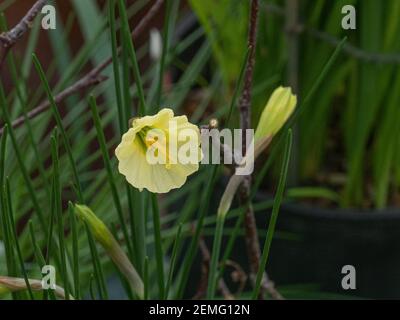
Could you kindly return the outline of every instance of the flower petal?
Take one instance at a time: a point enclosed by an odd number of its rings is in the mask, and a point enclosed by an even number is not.
[[[132,123],[132,127],[122,136],[122,140],[115,151],[116,156],[119,162],[118,167],[120,173],[124,175],[129,183],[140,190],[145,189],[155,193],[164,193],[168,192],[172,189],[181,187],[186,181],[188,176],[199,169],[198,163],[201,159],[200,134],[198,127],[188,122],[187,116],[180,116],[174,117],[174,112],[170,109],[166,108],[161,110],[158,114],[134,119]],[[186,164],[178,163],[169,162],[166,164],[157,163],[153,164],[148,161],[146,157],[146,153],[149,147],[149,143],[143,143],[142,138],[148,128],[161,130],[165,133],[167,146],[164,150],[169,150],[172,141],[176,141],[177,150],[185,144],[189,144],[191,150],[198,150],[198,156],[193,163]],[[187,129],[191,130],[190,138],[181,141],[178,139],[179,133]],[[171,129],[170,125],[170,121],[174,121],[175,129]]]

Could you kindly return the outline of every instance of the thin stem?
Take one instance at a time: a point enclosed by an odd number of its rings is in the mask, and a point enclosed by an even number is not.
[[[133,72],[138,93],[139,97],[139,115],[142,116],[145,114],[146,106],[144,94],[143,86],[140,74],[139,64],[138,63],[135,49],[131,35],[129,27],[129,23],[124,2],[123,0],[118,0],[119,9],[122,21],[122,30],[124,37],[124,41],[126,42],[128,53],[130,57],[133,69]]]
[[[13,238],[13,242],[15,243],[17,254],[20,265],[21,272],[23,275],[29,295],[31,300],[35,300],[34,299],[33,293],[30,285],[23,258],[21,249],[20,247],[16,230],[16,226],[14,218],[14,214],[12,204],[11,198],[10,187],[8,178],[6,178],[5,183],[4,192],[2,201],[4,201],[6,205],[6,210],[9,215],[9,226],[11,230],[11,234]]]
[[[35,191],[27,169],[23,160],[22,151],[20,150],[16,135],[13,128],[11,124],[10,117],[7,107],[7,103],[4,92],[3,86],[4,85],[0,84],[0,107],[3,113],[3,118],[8,128],[8,131],[17,159],[25,184],[30,196],[34,208],[38,216],[40,224],[44,233],[47,233],[46,225],[42,209],[41,208]]]
[[[217,285],[218,279],[218,265],[221,245],[223,233],[223,228],[225,219],[225,215],[218,215],[216,225],[215,235],[213,243],[212,253],[211,257],[210,266],[209,278],[208,282],[207,297],[208,300],[214,299],[214,296]]]
[[[282,200],[286,182],[291,150],[292,144],[292,131],[288,130],[284,156],[280,177],[271,215],[262,255],[260,265],[258,270],[253,293],[252,298],[256,300],[259,295],[259,293],[265,268],[268,258],[271,245],[280,208]]]
[[[6,56],[9,51],[26,32],[31,28],[36,17],[39,13],[47,1],[48,0],[39,0],[35,2],[35,3],[23,18],[10,30],[4,33],[0,34],[0,69]]]
[[[96,279],[99,294],[101,299],[108,299],[108,293],[106,284],[103,271],[102,266],[100,262],[99,256],[93,236],[92,232],[90,228],[86,222],[85,221],[85,226],[91,253],[94,270],[94,275]]]
[[[159,70],[158,80],[157,84],[156,103],[156,108],[160,108],[162,92],[164,76],[166,56],[167,56],[169,46],[170,16],[171,18],[172,2],[174,0],[166,0],[166,9],[164,21],[163,43],[162,54],[160,59]]]
[[[144,300],[148,300],[149,298],[149,284],[148,267],[149,269],[148,262],[148,257],[146,256],[144,260],[144,270],[143,274],[144,274],[143,278],[144,284]]]
[[[106,169],[108,180],[110,186],[111,192],[120,223],[129,254],[132,260],[133,252],[130,241],[125,219],[123,213],[121,202],[117,189],[113,172],[110,159],[108,153],[108,151],[104,134],[102,127],[100,118],[95,98],[92,95],[89,100],[89,105],[90,103],[92,113],[93,121],[95,125],[98,140],[102,154],[103,158],[104,165]]]
[[[361,60],[368,63],[383,64],[400,64],[400,55],[396,53],[383,53],[366,51],[349,43],[343,46],[343,52],[356,59]],[[319,40],[321,40],[334,47],[336,47],[343,41],[337,38],[326,32],[321,31],[317,29],[298,23],[293,31],[299,33],[299,34],[306,33]],[[263,3],[262,6],[267,11],[280,16],[285,17],[285,9],[277,5],[269,3]]]
[[[298,22],[299,2],[298,0],[286,0],[286,26],[285,26],[288,45],[288,56],[287,79],[289,85],[300,100],[298,86],[299,64],[299,35],[296,31]],[[299,173],[298,162],[299,156],[299,138],[298,125],[293,126],[293,143],[291,152],[292,156],[289,169],[288,183],[290,186],[294,186],[298,185]]]
[[[67,152],[68,157],[71,167],[72,171],[78,198],[81,203],[85,202],[84,201],[81,184],[76,166],[74,157],[73,157],[71,145],[67,135],[66,131],[62,122],[61,116],[57,107],[56,102],[52,93],[48,82],[43,69],[36,55],[33,53],[33,62],[41,80],[43,86],[45,90],[52,109],[55,120],[60,131],[61,136],[63,140],[64,146]]]
[[[250,19],[248,37],[248,45],[250,52],[245,74],[245,82],[239,106],[240,116],[240,125],[242,130],[249,129],[251,126],[251,93],[253,77],[253,73],[255,62],[255,55],[257,31],[259,0],[252,0],[251,2]],[[256,223],[252,206],[248,201],[250,194],[251,182],[251,178],[249,175],[243,182],[239,190],[239,196],[242,204],[248,204],[245,215],[245,227],[246,235],[245,239],[247,252],[249,258],[251,273],[254,275],[257,271],[259,266],[260,250]],[[242,147],[242,153],[246,155],[246,136],[243,134]]]
[[[249,58],[251,51],[249,46],[246,51],[239,76],[234,92],[233,97],[231,101],[228,117],[227,116],[226,126],[228,127],[230,123],[234,107],[236,103],[238,95],[242,86],[244,78],[247,65],[249,61]]]
[[[177,256],[177,253],[180,246],[181,240],[182,223],[180,223],[177,231],[175,240],[172,252],[171,258],[170,265],[165,292],[165,299],[168,299],[169,290],[172,279],[174,272],[175,264]]]
[[[79,255],[78,232],[78,228],[76,220],[76,217],[74,213],[74,208],[72,202],[68,202],[68,209],[70,225],[72,236],[72,251],[73,267],[74,281],[75,295],[76,299],[79,299],[81,295],[80,290],[80,276]]]
[[[36,240],[34,228],[32,220],[29,220],[29,230],[32,244],[36,261],[41,271],[46,264],[46,262],[41,250]],[[47,300],[49,295],[51,300],[56,300],[56,297],[54,293],[54,290],[50,289],[43,291],[43,300]]]
[[[159,295],[161,299],[165,297],[164,277],[163,254],[161,235],[161,231],[160,222],[159,212],[156,194],[151,194],[152,208],[153,216],[154,232],[155,250],[156,254],[157,274],[159,290]]]
[[[61,272],[63,279],[66,297],[67,300],[69,300],[69,287],[67,270],[66,255],[64,239],[64,229],[62,212],[61,203],[61,187],[59,179],[60,175],[59,170],[58,147],[58,136],[57,129],[55,129],[53,134],[51,137],[51,149],[53,165],[53,188],[55,204],[55,209],[57,222],[58,236],[59,245],[61,261]]]
[[[70,86],[55,96],[54,99],[56,103],[60,103],[68,97],[74,94],[85,90],[106,80],[108,78],[99,74],[106,69],[112,62],[112,57],[109,57]],[[150,21],[152,20],[163,4],[163,0],[157,0],[133,31],[130,37],[134,38],[141,34],[145,29]],[[50,107],[50,102],[46,100],[29,112],[27,113],[27,117],[31,119],[39,115],[45,111]],[[22,116],[13,121],[11,125],[14,129],[20,126],[24,123],[24,116]],[[3,133],[4,127],[0,129],[0,135]],[[118,54],[121,51],[119,47]]]
[[[109,19],[110,33],[112,48],[112,62],[114,77],[114,84],[116,99],[117,99],[118,117],[120,133],[121,135],[126,131],[127,121],[124,116],[123,104],[122,99],[121,82],[119,65],[118,60],[118,52],[116,31],[115,20],[115,0],[111,0],[108,2],[109,6]]]
[[[188,253],[185,257],[183,263],[181,276],[176,296],[176,299],[181,299],[183,296],[185,287],[188,280],[189,275],[190,271],[195,255],[196,250],[198,246],[200,237],[204,222],[205,217],[208,210],[212,192],[214,188],[219,166],[215,164],[210,171],[210,176],[207,182],[205,189],[206,190],[201,202],[198,219],[192,239],[189,246]]]

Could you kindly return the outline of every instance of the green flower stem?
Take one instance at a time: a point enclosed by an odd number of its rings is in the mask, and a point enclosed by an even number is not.
[[[182,239],[181,237],[182,227],[182,223],[180,223],[176,235],[175,241],[172,252],[168,277],[165,292],[165,299],[168,299],[170,285],[172,281],[172,276],[173,278],[175,264],[178,250],[179,247]]]
[[[88,226],[89,236],[92,234],[94,239],[99,243],[100,243],[103,248],[128,281],[132,289],[140,299],[143,299],[144,293],[144,286],[142,280],[126,255],[112,234],[105,225],[93,212],[88,206],[75,204],[75,214]]]
[[[144,283],[144,300],[148,300],[149,298],[149,285],[148,268],[148,258],[146,255],[144,262],[144,269],[143,273]]]
[[[0,144],[0,186],[3,186],[4,180],[5,170],[5,166],[6,158],[5,160],[7,144],[8,131],[8,127],[6,124],[4,127],[3,133],[1,137]]]
[[[249,203],[242,205],[239,209],[238,207],[239,212],[238,217],[233,230],[229,238],[228,242],[224,251],[223,257],[221,261],[221,265],[218,278],[222,276],[225,268],[226,262],[229,258],[231,254],[237,237],[241,229],[244,219],[247,207],[253,200],[266,174],[272,163],[274,157],[270,156],[261,169],[258,173],[254,181],[253,185],[248,202]],[[273,202],[272,200],[270,206],[266,206],[272,208]]]
[[[207,182],[205,189],[206,191],[202,199],[199,211],[199,215],[194,234],[190,243],[188,252],[183,262],[182,271],[178,288],[176,295],[176,299],[181,299],[183,296],[185,287],[188,280],[189,275],[190,271],[195,255],[196,249],[197,249],[206,214],[207,213],[211,197],[214,187],[218,173],[219,165],[214,165],[210,171],[210,176]]]
[[[58,140],[57,127],[51,137],[51,149],[53,165],[53,188],[55,204],[55,208],[57,225],[58,232],[59,250],[61,265],[61,272],[63,279],[65,291],[65,295],[67,300],[69,299],[69,287],[68,278],[66,257],[66,253],[64,239],[64,230],[61,199],[61,191],[59,167],[58,150]]]
[[[256,278],[254,290],[252,295],[252,299],[257,299],[260,289],[266,265],[268,259],[269,253],[275,230],[276,223],[280,208],[282,200],[286,182],[292,144],[292,132],[293,131],[289,130],[287,136],[284,155],[280,177],[271,215],[267,233],[261,258],[259,267]]]
[[[212,253],[211,257],[208,283],[207,294],[207,299],[214,299],[214,296],[218,280],[218,265],[221,245],[223,233],[223,229],[225,218],[225,214],[218,213],[217,218],[215,235],[213,243]]]
[[[46,77],[42,67],[36,55],[33,53],[33,62],[41,80],[43,86],[47,94],[48,99],[50,103],[52,111],[62,138],[68,157],[71,167],[73,175],[75,181],[75,185],[79,201],[83,203],[84,201],[81,185],[72,151],[71,145],[67,136],[67,134],[63,125],[62,120],[53,95]]]
[[[81,296],[80,289],[80,275],[79,256],[78,233],[78,227],[76,222],[76,218],[74,214],[74,210],[73,205],[70,201],[68,204],[68,210],[70,225],[72,236],[72,252],[73,266],[74,282],[75,296],[78,300]]]
[[[117,37],[115,17],[115,0],[108,1],[109,19],[110,32],[112,53],[112,60],[114,79],[115,89],[115,93],[117,101],[118,115],[119,131],[121,135],[125,132],[128,124],[126,119],[125,119],[122,99],[121,82],[120,72],[118,60],[118,54]]]
[[[8,132],[15,152],[20,169],[24,179],[25,184],[29,194],[32,201],[33,206],[36,212],[41,226],[44,233],[47,233],[46,225],[42,209],[41,208],[35,191],[27,169],[25,164],[23,160],[23,154],[19,147],[19,144],[11,122],[9,113],[7,107],[7,102],[4,93],[3,85],[1,83],[0,88],[0,107],[2,111],[3,118],[8,128]]]
[[[159,71],[157,84],[156,101],[156,108],[159,108],[161,103],[162,90],[163,84],[165,67],[166,57],[168,52],[169,46],[170,19],[171,15],[172,5],[172,1],[174,0],[166,0],[166,6],[165,17],[163,37],[163,43],[162,52],[159,65]]]
[[[140,71],[134,46],[129,27],[129,23],[125,5],[123,0],[119,0],[118,2],[120,14],[121,15],[123,38],[127,45],[128,53],[130,57],[132,64],[135,81],[139,97],[139,115],[142,116],[145,114],[146,108],[144,94],[143,86],[140,74]]]
[[[213,299],[219,275],[218,270],[218,264],[223,233],[223,229],[225,218],[229,211],[234,197],[239,187],[246,177],[243,175],[233,175],[230,179],[222,196],[219,205],[217,213],[216,231],[215,234],[211,258],[207,294],[207,299]],[[266,149],[272,140],[272,137],[262,137],[257,143],[254,152],[254,157],[255,159],[260,155],[262,151]],[[246,203],[250,204],[249,198]],[[246,156],[243,163],[246,163]]]
[[[12,239],[7,212],[6,200],[5,202],[2,197],[6,195],[2,191],[4,183],[5,155],[6,151],[7,137],[8,131],[7,124],[4,128],[3,135],[1,136],[0,151],[0,210],[0,225],[2,237],[4,244],[7,271],[9,275],[16,275],[14,264],[14,251],[12,247],[13,240]]]
[[[233,98],[232,98],[226,122],[226,126],[229,127],[231,121],[233,110],[237,101],[238,96],[241,90],[241,89],[243,82],[246,68],[249,58],[250,52],[250,48],[247,48],[242,64],[238,80],[234,91]]]
[[[27,273],[25,268],[25,264],[23,258],[21,248],[19,243],[16,229],[16,225],[14,219],[14,214],[12,205],[10,187],[8,177],[5,180],[5,186],[3,192],[3,199],[0,199],[6,203],[5,208],[9,215],[8,220],[11,231],[11,235],[17,251],[17,255],[20,266],[20,270],[23,275],[25,284],[29,294],[30,299],[34,301],[34,298],[31,287],[29,282]]]
[[[34,228],[32,220],[29,220],[29,228],[30,236],[34,252],[35,258],[36,261],[41,271],[46,264],[46,262],[41,250],[41,249],[37,243],[37,240],[36,240]],[[43,292],[43,300],[47,300],[49,295],[51,300],[56,300],[56,295],[54,294],[54,290],[50,289]],[[71,298],[71,295],[69,295],[69,298]]]
[[[109,157],[104,134],[102,127],[100,118],[95,98],[92,95],[89,100],[89,103],[91,107],[93,119],[95,126],[98,140],[102,154],[105,168],[106,168],[108,180],[110,187],[114,203],[118,216],[120,224],[124,237],[129,255],[132,259],[133,255],[133,252],[130,241],[125,219],[123,213],[122,207],[119,195],[117,189],[113,172],[110,159]]]
[[[85,221],[85,226],[91,253],[94,271],[94,275],[96,280],[98,291],[100,298],[100,299],[105,300],[104,299],[108,300],[108,292],[106,283],[104,275],[103,268],[101,264],[99,256],[94,239],[94,236],[92,232],[91,227],[87,221]]]
[[[155,247],[156,255],[157,273],[159,289],[159,294],[161,300],[165,297],[164,276],[163,253],[161,235],[160,219],[158,205],[157,198],[156,194],[151,194],[152,208],[153,215],[154,233]]]
[[[43,163],[44,162],[40,153],[38,149],[38,145],[35,141],[35,136],[31,122],[31,121],[27,115],[26,107],[27,103],[26,98],[24,98],[24,94],[21,86],[18,82],[18,75],[14,56],[11,51],[8,57],[10,73],[15,86],[18,99],[20,104],[24,119],[24,123],[27,130],[29,140],[36,159],[37,167],[39,171],[42,181],[47,193],[50,194],[50,184],[47,177]]]

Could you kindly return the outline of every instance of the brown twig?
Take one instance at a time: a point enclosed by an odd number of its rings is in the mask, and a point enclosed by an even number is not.
[[[251,0],[250,20],[248,38],[248,46],[250,51],[245,73],[245,77],[242,95],[240,101],[239,106],[241,125],[242,130],[251,128],[251,93],[253,77],[253,73],[255,62],[255,55],[259,4],[259,0]],[[250,272],[252,283],[254,281],[260,265],[260,261],[261,253],[255,217],[252,205],[249,201],[251,185],[251,177],[247,176],[244,180],[239,189],[239,200],[242,205],[248,204],[246,208],[244,223],[245,231],[245,239],[246,249],[250,265]],[[259,299],[263,299],[265,291],[272,293],[273,298],[278,296],[273,284],[264,272],[263,284],[260,291]],[[246,151],[246,138],[243,134],[242,149],[244,155]]]
[[[112,57],[109,57],[102,62],[73,84],[55,96],[55,101],[58,103],[62,101],[66,98],[74,94],[87,89],[95,85],[99,84],[107,79],[107,77],[101,75],[101,72],[110,65],[112,61]],[[161,7],[164,0],[157,0],[155,4],[151,7],[147,13],[133,31],[132,34],[132,38],[136,37],[143,32],[145,28],[149,22],[155,15]],[[50,103],[46,100],[33,109],[27,114],[27,118],[31,119],[42,113],[50,107]],[[14,128],[21,126],[24,122],[26,118],[22,116],[13,121],[12,126]],[[3,132],[4,128],[0,128],[0,136]],[[120,47],[117,52],[120,53],[121,49]]]
[[[253,73],[255,61],[255,54],[257,30],[259,0],[252,0],[251,4],[250,21],[248,35],[249,56],[246,68],[242,95],[239,102],[240,120],[241,129],[244,130],[249,129],[251,125],[251,92],[253,77]],[[257,272],[259,267],[260,255],[260,249],[256,225],[253,209],[250,202],[246,209],[244,224],[245,228],[245,238],[246,246],[250,267],[251,279]],[[240,201],[243,205],[247,203],[250,195],[251,178],[249,175],[243,182],[240,187],[239,192]],[[246,154],[246,138],[243,134],[242,149],[243,154]],[[261,291],[260,296],[264,295]]]
[[[238,288],[235,293],[235,296],[239,296],[242,292],[245,287],[248,278],[247,275],[241,266],[237,263],[231,260],[226,260],[225,265],[227,268],[228,266],[234,269],[231,273],[231,278],[233,282],[238,283]]]
[[[259,0],[252,0],[251,5],[250,24],[248,38],[249,56],[245,72],[244,85],[242,95],[240,99],[239,106],[241,126],[243,130],[251,128],[251,92],[253,77],[253,73],[255,62],[256,37],[257,33],[258,8],[259,4]],[[245,155],[246,147],[246,138],[244,134],[243,136],[242,151]]]
[[[201,278],[199,284],[197,291],[193,299],[201,299],[205,297],[207,289],[209,273],[210,260],[211,258],[209,250],[203,238],[199,238],[199,246],[202,256]],[[218,283],[218,288],[225,300],[230,300],[234,299],[234,297],[229,290],[224,280],[220,279]]]
[[[100,74],[89,73],[85,76],[76,82],[72,85],[61,92],[55,97],[55,102],[58,103],[62,102],[64,99],[76,93],[83,91],[92,86],[99,84],[109,78]],[[49,100],[46,100],[41,103],[35,108],[26,114],[26,117],[22,116],[14,120],[12,124],[13,128],[17,128],[23,124],[26,118],[31,119],[42,113],[43,111],[47,110],[50,106]],[[2,134],[4,128],[0,128],[0,134]]]
[[[387,53],[369,52],[348,43],[344,43],[342,51],[357,59],[363,60],[365,62],[381,64],[400,64],[400,55],[395,53]],[[300,23],[292,26],[291,32],[302,33],[306,32],[310,34],[314,38],[321,40],[329,44],[334,47],[338,46],[342,40],[335,37],[327,33],[305,25]],[[266,11],[273,13],[280,16],[285,16],[285,9],[281,8],[280,6],[268,3],[269,4],[262,4]]]
[[[38,0],[31,8],[27,13],[17,24],[17,25],[8,31],[0,34],[0,44],[1,42],[0,51],[0,69],[9,51],[17,42],[32,26],[34,20],[45,4],[48,0]]]
[[[262,288],[270,295],[272,299],[277,300],[284,300],[284,298],[278,291],[275,287],[275,286],[274,282],[269,279],[266,273],[264,273],[264,277],[262,283]]]

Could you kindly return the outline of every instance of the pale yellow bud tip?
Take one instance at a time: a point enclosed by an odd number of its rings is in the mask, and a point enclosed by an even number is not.
[[[144,292],[144,287],[143,282],[137,272],[124,252],[111,233],[106,226],[93,212],[90,208],[84,205],[75,204],[75,211],[77,216],[87,224],[94,236],[95,240],[101,244],[107,253],[121,272],[126,277],[134,292],[136,292],[139,298],[143,298]]]
[[[290,87],[284,87],[280,86],[272,94],[266,106],[263,111],[255,133],[255,140],[265,139],[274,136],[282,128],[288,119],[294,111],[297,103],[297,98],[292,92]]]
[[[111,247],[113,243],[113,237],[111,233],[106,226],[93,212],[88,206],[75,204],[75,211],[78,217],[83,221],[87,223],[96,241],[98,241],[101,245],[107,249]]]

